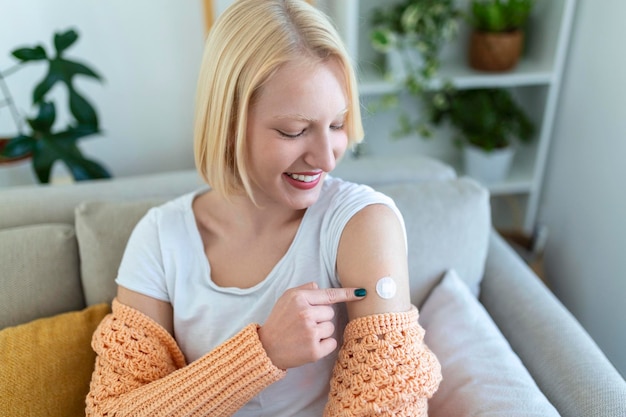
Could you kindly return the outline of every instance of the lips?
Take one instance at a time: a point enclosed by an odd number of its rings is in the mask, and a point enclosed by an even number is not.
[[[302,190],[306,190],[314,188],[320,181],[322,176],[322,172],[303,172],[301,173],[285,173],[283,174],[288,183],[294,187]]]

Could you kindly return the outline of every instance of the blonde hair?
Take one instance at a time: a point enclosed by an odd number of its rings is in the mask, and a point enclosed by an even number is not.
[[[194,136],[194,150],[196,166],[201,176],[212,188],[226,197],[243,190],[253,199],[247,167],[246,136],[248,110],[260,88],[277,70],[284,63],[305,57],[314,60],[337,59],[343,70],[348,103],[348,111],[345,123],[349,147],[363,140],[363,133],[356,77],[348,54],[336,30],[324,14],[303,0],[238,0],[226,10],[211,29],[206,42],[198,84]]]

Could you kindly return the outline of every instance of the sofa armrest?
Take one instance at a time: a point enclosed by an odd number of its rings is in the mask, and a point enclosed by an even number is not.
[[[547,288],[515,252],[496,232],[492,230],[484,277],[481,286],[481,301],[523,362],[543,392],[563,416],[600,417],[614,416],[619,417],[626,416],[626,383],[581,325]]]

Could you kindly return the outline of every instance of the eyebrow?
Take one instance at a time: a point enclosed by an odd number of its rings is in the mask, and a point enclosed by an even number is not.
[[[317,120],[304,115],[299,113],[292,113],[294,114],[290,114],[278,115],[273,118],[278,119],[287,119],[303,121],[308,122],[317,122]],[[338,117],[343,116],[348,113],[348,108],[346,108],[342,110],[335,116]]]

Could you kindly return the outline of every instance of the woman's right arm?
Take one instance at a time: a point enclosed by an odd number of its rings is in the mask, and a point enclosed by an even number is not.
[[[96,363],[87,400],[86,416],[114,415],[119,416],[156,416],[198,414],[217,416],[230,416],[266,387],[285,376],[285,372],[272,364],[259,339],[257,324],[250,324],[234,336],[189,365],[185,364],[185,358],[172,335],[172,310],[169,304],[120,287],[117,298],[113,301],[113,311],[100,324],[93,337],[92,346],[96,353]]]
[[[173,311],[170,303],[156,299],[128,289],[122,286],[118,286],[117,297],[117,301],[129,307],[136,309],[153,320],[173,336]]]

